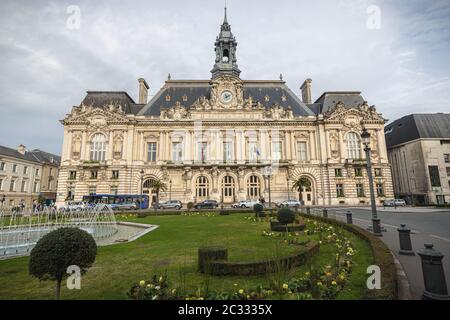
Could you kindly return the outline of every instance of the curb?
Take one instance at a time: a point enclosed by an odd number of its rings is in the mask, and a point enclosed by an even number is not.
[[[397,277],[398,295],[397,300],[412,300],[412,296],[410,288],[410,284],[407,276],[400,262],[392,252],[391,253],[393,257],[397,273]]]

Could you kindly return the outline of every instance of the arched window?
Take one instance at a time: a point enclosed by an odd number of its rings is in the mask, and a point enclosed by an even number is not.
[[[247,197],[250,199],[259,199],[261,194],[260,190],[261,188],[260,180],[257,176],[253,175],[249,177],[249,178],[247,181]]]
[[[224,49],[223,53],[223,57],[222,61],[226,63],[229,62],[229,51],[228,49]]]
[[[223,199],[221,199],[225,202],[234,201],[235,195],[235,182],[233,177],[231,176],[225,176],[222,181],[222,195]]]
[[[93,161],[104,161],[106,158],[106,139],[104,135],[99,133],[94,135],[91,141],[90,150],[90,160]]]
[[[347,158],[350,159],[356,159],[360,158],[360,143],[358,134],[357,134],[353,132],[349,132],[347,135]]]
[[[208,197],[209,195],[209,183],[208,179],[204,176],[201,176],[197,178],[196,183],[196,196],[202,198]]]

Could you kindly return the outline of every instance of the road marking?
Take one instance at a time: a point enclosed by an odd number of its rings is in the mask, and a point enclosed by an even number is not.
[[[446,241],[450,242],[450,239],[447,238],[434,235],[430,235],[430,237]]]
[[[397,226],[383,223],[382,221],[381,224],[381,225],[385,227],[394,228],[392,229],[397,229],[401,226]],[[361,219],[357,218],[353,218],[353,220],[362,221],[362,222],[371,223],[371,220]],[[420,234],[420,232],[416,230],[411,230],[411,234]],[[340,212],[336,212],[336,214],[343,214]],[[445,239],[445,238],[442,240],[450,241],[449,239]],[[339,215],[339,217],[344,218],[344,217]]]

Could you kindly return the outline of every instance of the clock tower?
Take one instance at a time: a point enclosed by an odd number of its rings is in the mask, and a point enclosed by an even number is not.
[[[215,51],[216,57],[214,66],[211,71],[213,80],[219,76],[228,75],[232,76],[239,77],[241,71],[238,67],[237,63],[236,52],[237,43],[235,38],[231,31],[231,27],[227,20],[227,9],[225,6],[224,20],[221,26],[221,30],[215,42]]]

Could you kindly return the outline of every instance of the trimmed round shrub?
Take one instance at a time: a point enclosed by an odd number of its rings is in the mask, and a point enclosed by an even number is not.
[[[85,273],[89,267],[91,267],[95,260],[97,252],[97,246],[93,237],[85,231],[77,228],[60,228],[49,233],[41,238],[31,252],[29,262],[29,274],[34,276],[41,280],[52,280],[56,281],[56,299],[60,298],[61,281],[68,276],[67,272],[68,266],[76,266],[80,268],[81,275]]]
[[[261,204],[258,203],[253,206],[253,210],[255,213],[256,217],[263,217],[265,216],[264,211],[264,206]]]
[[[278,213],[277,218],[280,223],[285,225],[293,223],[295,220],[295,213],[291,210],[288,208],[283,208],[278,211]]]

